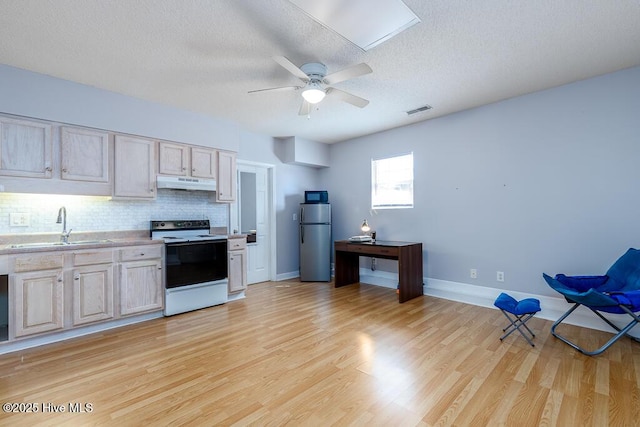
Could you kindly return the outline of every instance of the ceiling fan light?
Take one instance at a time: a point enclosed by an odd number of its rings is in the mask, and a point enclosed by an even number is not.
[[[302,96],[308,103],[313,104],[318,103],[323,100],[326,94],[324,90],[322,90],[318,84],[309,84],[307,88],[302,92]]]

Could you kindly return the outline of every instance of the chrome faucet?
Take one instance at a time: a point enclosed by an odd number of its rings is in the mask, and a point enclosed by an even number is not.
[[[66,228],[66,223],[67,215],[66,208],[63,206],[59,209],[56,223],[58,224],[62,223],[63,225],[63,229],[60,237],[60,241],[65,244],[68,243],[68,239],[70,234],[72,230],[67,231]]]

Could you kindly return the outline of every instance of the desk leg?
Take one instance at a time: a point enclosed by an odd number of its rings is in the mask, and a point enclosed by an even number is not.
[[[335,251],[335,287],[340,287],[359,282],[359,255],[349,252]]]
[[[402,303],[419,296],[423,296],[423,274],[422,251],[422,244],[411,246],[401,248],[398,260],[399,282],[399,302]]]

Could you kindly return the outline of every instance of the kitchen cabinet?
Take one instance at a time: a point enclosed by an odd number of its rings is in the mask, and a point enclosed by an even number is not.
[[[191,175],[195,177],[212,179],[216,179],[217,163],[217,150],[198,147],[191,147]]]
[[[159,142],[159,174],[181,176],[187,176],[189,171],[189,146],[164,142]]]
[[[216,200],[220,202],[234,202],[236,199],[236,187],[237,183],[236,172],[236,152],[218,151],[218,167]]]
[[[216,162],[217,158],[215,149],[211,149],[203,147],[195,147],[187,145],[165,142],[159,142],[159,174],[163,175],[184,176],[189,176],[199,178],[216,179]]]
[[[155,141],[142,138],[120,135],[116,135],[115,140],[114,171],[114,182],[113,197],[118,198],[151,199],[156,198],[156,145]]]
[[[138,246],[104,247],[70,250],[69,246],[50,251],[28,254],[10,255],[5,261],[4,271],[9,274],[9,311],[10,327],[9,340],[24,338],[37,334],[51,333],[97,323],[104,322],[140,313],[163,310],[163,281],[161,272],[162,266],[163,244]],[[117,266],[121,274],[119,278],[115,273]]]
[[[82,251],[73,253],[73,267],[72,271],[73,283],[73,298],[72,302],[73,326],[77,326],[99,321],[108,320],[114,318],[114,288],[113,265],[113,251],[109,250]]]
[[[242,236],[243,237],[234,238],[230,237],[228,240],[228,293],[237,293],[246,290],[247,284],[247,260],[246,237]]]
[[[52,153],[52,128],[50,124],[32,121],[14,119],[0,116],[0,175],[17,177],[40,178],[48,179],[52,177],[53,164]]]
[[[120,315],[124,316],[163,309],[162,254],[162,246],[139,246],[120,250],[120,280],[119,284],[120,306]]]
[[[109,133],[87,129],[63,126],[61,129],[61,179],[70,181],[109,182],[110,173],[109,168]]]
[[[12,319],[10,326],[13,330],[13,336],[20,337],[45,332],[60,330],[64,327],[63,272],[63,255],[55,253],[46,253],[32,256],[26,256],[16,257],[13,263],[13,270],[16,274],[10,275],[9,283],[11,299],[10,318]]]
[[[66,194],[100,196],[111,196],[116,199],[133,199],[152,200],[156,198],[156,174],[209,179],[217,181],[216,202],[233,203],[236,199],[236,153],[217,149],[168,141],[158,141],[140,136],[120,134],[110,131],[0,114],[0,174],[5,193]]]

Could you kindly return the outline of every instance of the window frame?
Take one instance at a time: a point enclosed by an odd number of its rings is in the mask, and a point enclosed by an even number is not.
[[[371,159],[371,209],[377,210],[380,209],[409,209],[414,207],[414,152],[410,152],[389,156],[374,158]],[[402,180],[390,180],[385,182],[394,186],[408,185],[410,194],[410,201],[403,203],[393,203],[393,199],[387,199],[385,204],[379,199],[382,197],[379,190],[377,195],[375,190],[380,187],[379,176],[380,162],[387,160],[391,161],[403,157],[410,157],[411,165],[410,176],[406,177]],[[401,190],[389,190],[395,192]]]

